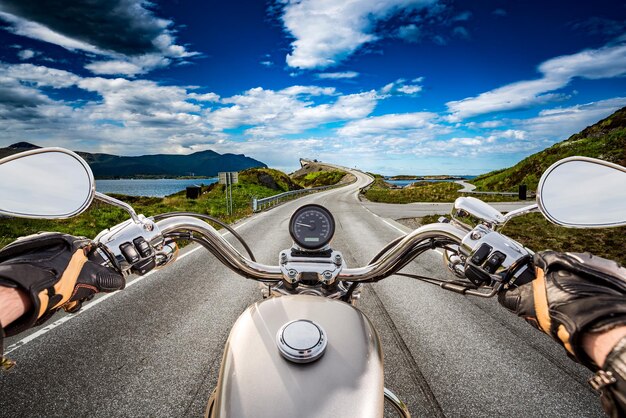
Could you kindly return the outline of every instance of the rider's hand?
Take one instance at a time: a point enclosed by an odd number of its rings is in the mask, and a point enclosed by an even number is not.
[[[604,332],[626,323],[626,270],[613,261],[594,256],[588,253],[560,253],[548,251],[536,254],[533,259],[537,275],[531,282],[512,287],[498,295],[502,305],[525,319],[534,326],[552,337],[558,342],[578,361],[594,371],[601,367],[585,351],[582,341],[585,334]]]
[[[124,277],[112,269],[105,267],[88,259],[95,248],[93,242],[86,238],[57,233],[41,233],[18,239],[0,251],[0,285],[15,288],[25,292],[30,300],[31,309],[4,329],[7,335],[14,335],[34,325],[38,325],[44,322],[58,310],[62,308],[69,312],[77,311],[84,300],[91,298],[96,292],[110,292],[124,288],[125,284]]]

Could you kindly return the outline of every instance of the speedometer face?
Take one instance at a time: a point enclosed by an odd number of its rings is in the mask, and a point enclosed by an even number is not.
[[[331,213],[321,205],[310,204],[300,207],[292,216],[290,222],[290,233],[296,244],[301,248],[309,250],[314,250],[321,249],[329,243],[333,236],[335,229],[335,224]]]

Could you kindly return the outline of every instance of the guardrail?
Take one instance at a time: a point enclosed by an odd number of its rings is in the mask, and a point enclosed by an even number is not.
[[[313,188],[296,190],[285,192],[279,194],[264,198],[260,199],[254,198],[252,200],[252,208],[253,212],[258,212],[265,209],[269,207],[275,206],[282,201],[295,197],[299,195],[320,191],[345,185],[345,183],[341,184],[337,184],[328,186],[322,186]]]

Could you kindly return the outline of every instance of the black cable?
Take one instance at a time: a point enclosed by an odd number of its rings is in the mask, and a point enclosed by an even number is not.
[[[398,265],[392,270],[376,281],[378,281],[395,274],[422,280],[439,280],[423,276],[419,276],[402,273],[397,273],[414,260],[418,256],[426,250],[439,247],[442,248],[450,248],[446,245],[457,243],[449,239],[430,239],[417,245],[407,252],[404,257],[405,261]],[[372,259],[369,264],[375,263],[404,237],[400,237],[391,242]],[[352,282],[344,298],[347,303],[350,299],[354,291],[360,283],[364,283],[364,281],[357,282]]]
[[[346,294],[343,299],[344,299],[345,302],[349,302],[351,297],[353,293],[356,288],[361,282],[352,282]]]
[[[239,234],[231,227],[227,224],[218,219],[208,215],[201,214],[190,212],[182,212],[171,212],[154,216],[153,218],[155,222],[160,220],[178,216],[189,216],[213,222],[221,226],[230,232],[242,245],[248,254],[250,259],[256,262],[256,260],[250,248]]]

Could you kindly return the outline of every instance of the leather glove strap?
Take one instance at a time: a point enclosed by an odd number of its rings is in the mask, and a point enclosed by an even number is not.
[[[589,381],[592,388],[599,392],[601,396],[601,402],[604,410],[611,418],[626,417],[626,337],[623,337],[615,346],[606,358],[603,369],[598,371]]]

